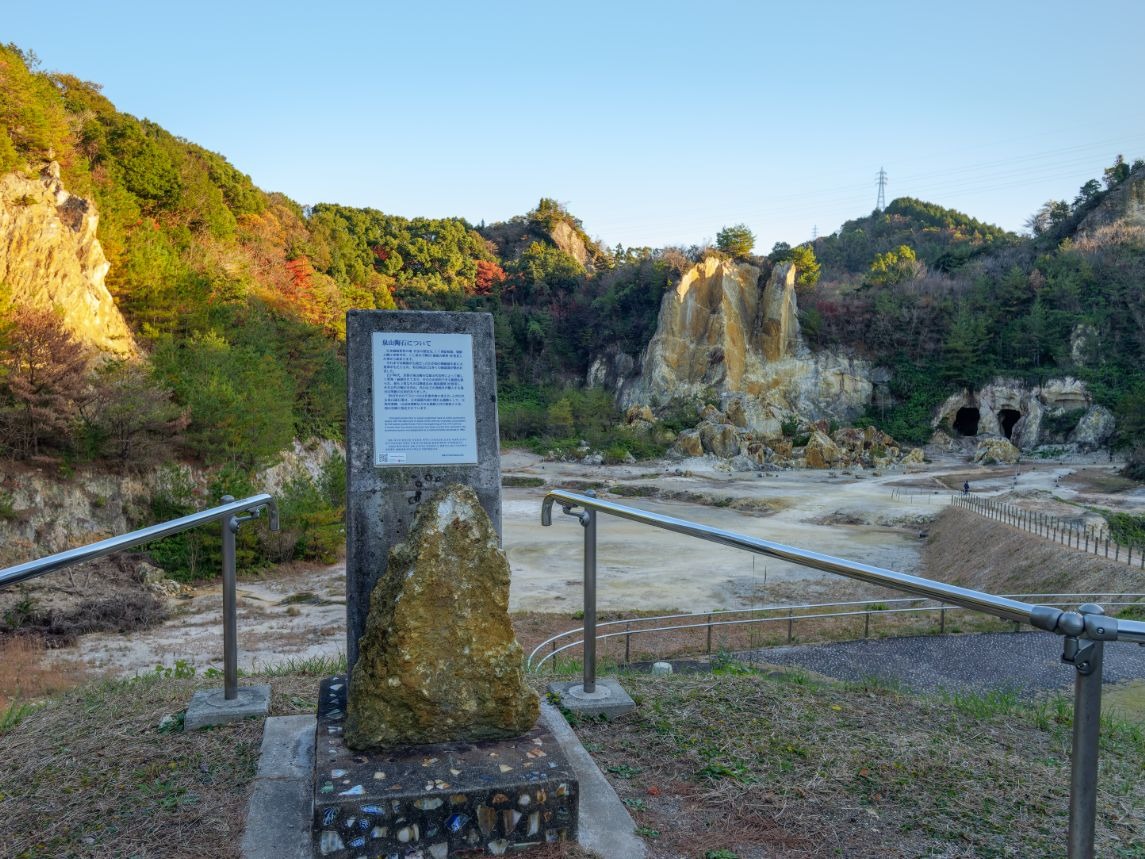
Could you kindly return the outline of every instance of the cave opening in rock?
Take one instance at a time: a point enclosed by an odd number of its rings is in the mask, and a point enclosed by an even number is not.
[[[998,421],[1003,434],[1008,439],[1012,439],[1012,432],[1014,427],[1021,417],[1021,413],[1018,410],[1002,408],[998,413]]]
[[[963,436],[973,436],[977,435],[980,416],[980,412],[977,408],[967,407],[963,407],[958,410],[953,423],[953,429]]]

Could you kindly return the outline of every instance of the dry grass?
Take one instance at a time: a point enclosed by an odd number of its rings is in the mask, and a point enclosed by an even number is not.
[[[184,733],[180,720],[194,689],[220,686],[217,678],[175,678],[156,673],[136,678],[89,684],[51,698],[0,738],[0,856],[13,859],[136,857],[147,859],[238,859],[246,809],[261,742],[262,720],[254,720]],[[300,661],[243,682],[271,684],[271,715],[316,713],[319,678],[340,667],[319,659]],[[537,855],[549,859],[592,859],[592,855],[573,845],[556,845]],[[176,717],[165,727],[164,717]]]
[[[1082,492],[1093,492],[1107,494],[1118,494],[1140,488],[1141,483],[1103,469],[1090,468],[1076,471],[1064,479],[1064,485]]]
[[[46,666],[43,659],[44,651],[42,642],[34,636],[15,636],[0,640],[0,714],[16,702],[34,702],[46,696],[53,695],[73,687],[86,677],[84,666],[77,662]]]
[[[772,676],[750,673],[738,676],[624,676],[623,683],[639,702],[638,710],[611,723],[583,722],[576,730],[633,815],[655,859],[712,855],[750,859],[780,857],[1063,856],[1068,818],[1069,707],[1049,702],[1032,710],[1004,697],[948,700],[915,697],[884,688],[811,682],[801,675]],[[1140,760],[1145,751],[1145,735],[1129,725],[1104,725],[1097,856],[1137,856],[1145,838],[1145,785],[1140,782]]]
[[[255,772],[262,723],[250,721],[202,732],[163,731],[160,720],[185,708],[195,682],[166,680],[155,675],[126,681],[105,682],[71,691],[37,709],[15,729],[0,736],[0,754],[6,762],[0,782],[0,854],[13,857],[106,857],[110,856],[235,857],[241,833],[249,783]]]
[[[1045,538],[961,509],[947,508],[931,524],[923,557],[923,575],[949,583],[1001,593],[1083,593],[1142,592],[1145,579],[1139,569],[1075,549],[1064,547]]]

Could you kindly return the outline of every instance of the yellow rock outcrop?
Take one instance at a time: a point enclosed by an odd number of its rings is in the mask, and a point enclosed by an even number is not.
[[[98,217],[93,202],[71,195],[61,184],[58,165],[53,162],[35,179],[16,172],[0,177],[0,279],[11,291],[14,305],[57,310],[65,327],[79,341],[101,351],[125,358],[138,353],[134,338],[103,281],[110,266],[96,235]]]

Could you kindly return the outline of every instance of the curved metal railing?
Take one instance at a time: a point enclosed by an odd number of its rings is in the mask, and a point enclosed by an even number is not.
[[[603,697],[595,685],[596,604],[596,521],[598,512],[850,578],[1031,626],[1063,636],[1063,661],[1075,666],[1075,682],[1068,859],[1093,859],[1104,641],[1123,641],[1145,644],[1145,622],[1108,617],[1097,604],[1084,603],[1075,612],[996,595],[843,559],[602,500],[590,495],[558,489],[548,492],[542,504],[541,525],[552,525],[552,506],[558,502],[565,514],[577,517],[584,530],[584,681],[577,694],[584,698]]]
[[[869,636],[870,618],[890,615],[940,613],[939,633],[945,633],[945,613],[965,610],[960,607],[946,604],[935,604],[928,598],[872,599],[813,604],[782,604],[723,610],[625,618],[596,624],[596,641],[625,638],[625,663],[629,662],[629,642],[632,637],[693,629],[704,629],[708,631],[705,653],[712,654],[712,628],[787,623],[787,642],[793,641],[795,623],[804,620],[820,620],[856,617],[864,617],[864,638]],[[1085,602],[1100,602],[1104,608],[1145,607],[1145,593],[1073,593],[1069,594],[1017,594],[1005,595],[1007,599],[1037,600],[1039,604],[1061,608],[1069,608]],[[584,645],[584,626],[578,626],[549,637],[534,647],[526,659],[526,671],[539,672],[546,663],[567,651]],[[702,617],[706,620],[662,626],[632,626],[654,622],[697,619]],[[865,607],[854,611],[815,611],[822,609],[848,608],[855,606]],[[745,618],[730,620],[717,619],[735,615],[752,615]],[[601,633],[601,629],[621,626],[625,629]],[[760,617],[754,615],[768,612],[787,612]],[[557,643],[578,635],[582,637],[559,645]],[[874,609],[873,605],[888,606]]]
[[[232,702],[237,696],[237,635],[236,602],[235,538],[240,523],[260,516],[263,510],[269,510],[269,525],[272,531],[280,530],[277,504],[271,495],[263,493],[236,501],[232,496],[224,496],[220,505],[179,518],[0,570],[0,588],[21,582],[70,566],[102,557],[189,530],[211,522],[222,522],[223,631],[224,635],[224,698]]]

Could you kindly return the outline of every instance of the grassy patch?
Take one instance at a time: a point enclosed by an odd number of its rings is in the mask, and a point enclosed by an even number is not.
[[[182,716],[194,690],[219,686],[218,679],[180,678],[151,673],[136,678],[87,684],[52,698],[24,713],[23,721],[0,734],[0,855],[14,859],[47,859],[51,857],[163,857],[167,859],[238,859],[250,785],[256,771],[263,723],[257,719],[191,732],[182,729]],[[344,661],[307,660],[284,665],[251,680],[271,683],[270,715],[315,713],[319,676],[344,667]],[[593,855],[573,845],[549,845],[537,853],[538,859],[592,859]]]
[[[538,488],[545,485],[545,480],[539,477],[516,475],[508,475],[502,477],[502,487],[507,488]]]
[[[760,674],[722,676],[625,677],[625,685],[642,704],[636,712],[606,725],[585,722],[576,728],[643,830],[656,832],[657,856],[1064,856],[1068,811],[1070,723],[1068,702],[1047,702],[1037,709],[1019,705],[1008,693],[951,698],[911,696],[880,684],[800,683]],[[1145,841],[1145,787],[1139,776],[1145,745],[1140,727],[1106,718],[1103,729],[1097,856],[1117,856]]]

